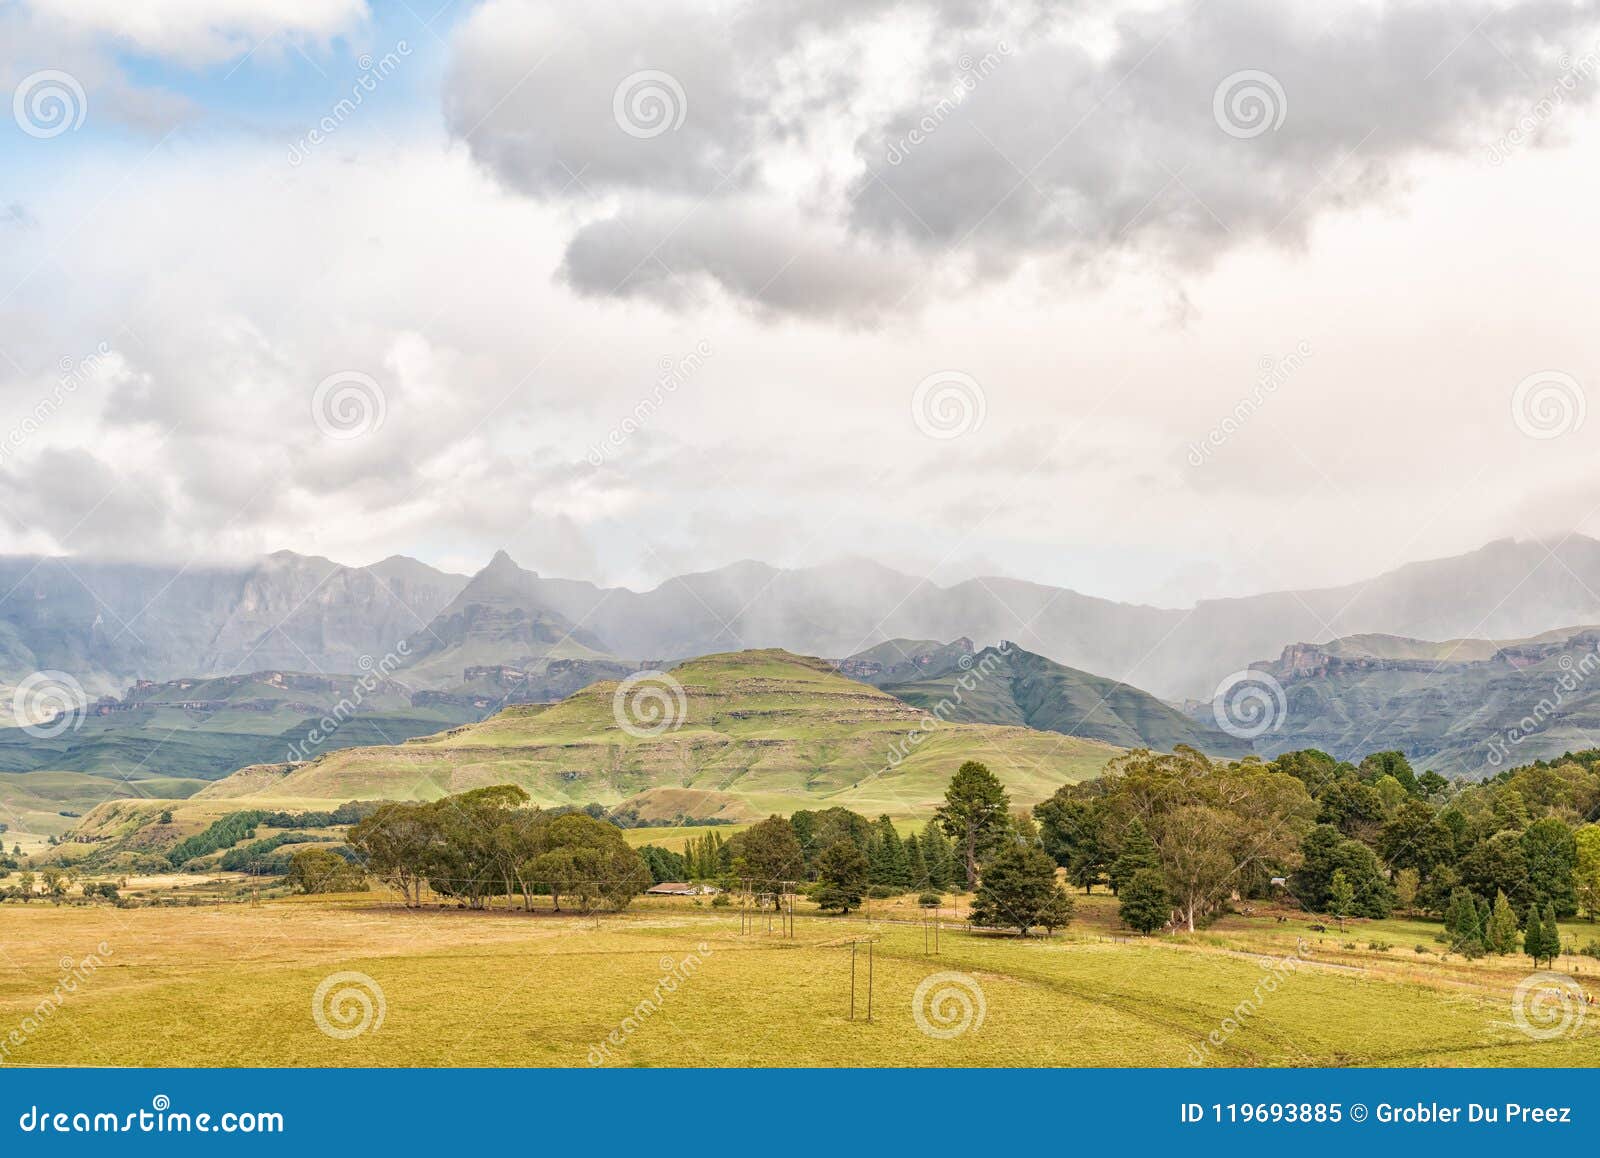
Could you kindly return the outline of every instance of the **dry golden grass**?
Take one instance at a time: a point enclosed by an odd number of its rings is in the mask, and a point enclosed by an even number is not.
[[[1412,934],[1435,927],[1387,921],[1320,937],[1266,914],[1228,918],[1201,935],[1145,939],[1116,937],[1111,898],[1079,898],[1081,918],[1067,934],[1025,941],[945,927],[939,956],[925,956],[921,916],[909,899],[874,903],[872,921],[801,914],[793,942],[767,933],[740,936],[738,912],[679,899],[642,901],[625,915],[601,917],[385,907],[375,895],[187,908],[0,906],[0,1036],[30,1016],[36,1023],[6,1059],[21,1063],[143,1065],[585,1065],[596,1058],[622,1065],[1186,1065],[1214,1030],[1223,1039],[1203,1056],[1212,1065],[1583,1065],[1600,1056],[1600,1016],[1551,1041],[1533,1041],[1514,1026],[1510,993],[1529,970],[1525,959],[1471,962],[1414,954]],[[313,1017],[312,996],[323,979],[340,972],[364,973],[383,994],[382,1026],[342,1042],[322,1032]],[[947,1041],[921,1031],[911,1002],[920,982],[939,971],[965,973],[983,996],[983,1023]],[[874,1023],[848,1020],[849,938],[874,936]],[[98,952],[105,962],[45,1018],[36,1013],[61,976],[63,959],[78,960]],[[652,1010],[639,1008],[690,954],[701,964]],[[1263,967],[1296,952],[1306,963],[1290,970]],[[858,1018],[865,1014],[865,959],[860,964]],[[1395,944],[1386,952],[1364,947],[1376,935]],[[613,1031],[621,1043],[599,1053]]]

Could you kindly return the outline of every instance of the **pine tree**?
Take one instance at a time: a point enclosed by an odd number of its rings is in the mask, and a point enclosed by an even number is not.
[[[1562,950],[1559,928],[1556,918],[1553,905],[1548,903],[1544,908],[1543,921],[1544,930],[1543,937],[1544,956],[1552,967]]]
[[[1480,913],[1478,898],[1467,889],[1459,887],[1452,892],[1450,903],[1445,915],[1445,928],[1450,937],[1451,948],[1469,957],[1481,956],[1485,948],[1485,934]]]
[[[1493,952],[1492,909],[1486,897],[1478,896],[1477,901],[1477,924],[1480,934],[1481,942],[1485,952]]]
[[[1530,905],[1524,933],[1524,952],[1532,958],[1536,967],[1545,954],[1545,937],[1542,917],[1536,905]]]
[[[1515,953],[1518,944],[1519,932],[1516,916],[1504,892],[1500,891],[1497,895],[1490,923],[1490,949],[1495,953],[1505,955]]]
[[[1066,925],[1073,912],[1073,901],[1056,882],[1054,860],[1043,851],[1018,844],[1008,844],[1001,847],[985,867],[969,916],[971,922],[978,926],[1016,928],[1024,937],[1035,924],[1052,929]]]
[[[931,888],[927,866],[924,858],[920,839],[914,834],[906,838],[905,845],[909,882],[911,888],[925,891]]]
[[[1009,797],[999,779],[981,762],[967,761],[960,766],[948,785],[943,803],[935,813],[942,827],[956,842],[958,859],[968,890],[978,887],[980,861],[1005,833],[1008,827]]]
[[[924,828],[919,841],[928,873],[928,886],[932,891],[941,892],[949,889],[953,885],[951,852],[949,844],[936,820],[930,820]]]
[[[1167,922],[1171,914],[1170,896],[1164,876],[1159,868],[1148,867],[1139,870],[1124,882],[1119,894],[1120,900],[1119,915],[1124,924],[1143,934],[1149,934]]]
[[[1110,882],[1113,892],[1120,894],[1121,887],[1131,880],[1135,874],[1144,869],[1160,869],[1160,853],[1140,819],[1134,818],[1124,831],[1121,850],[1110,871]]]

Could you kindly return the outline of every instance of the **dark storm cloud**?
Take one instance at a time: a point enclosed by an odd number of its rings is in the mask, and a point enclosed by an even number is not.
[[[504,183],[525,193],[599,207],[600,216],[574,228],[562,273],[584,292],[684,302],[687,282],[710,279],[732,297],[771,312],[835,315],[917,301],[909,286],[942,267],[974,280],[1004,276],[1029,259],[1083,265],[1123,252],[1191,269],[1246,241],[1297,244],[1320,212],[1377,199],[1408,178],[1407,164],[1424,156],[1481,151],[1595,46],[1596,4],[1540,0],[1508,6],[1489,0],[1389,4],[1350,10],[1253,0],[1124,13],[1101,39],[1090,39],[1072,14],[976,4],[714,6],[689,12],[632,4],[587,9],[582,19],[556,21],[523,3],[490,3],[467,23],[456,44],[445,105],[451,127]],[[912,61],[909,80],[872,73],[870,43],[898,33]],[[654,92],[639,106],[641,121],[613,100],[624,79],[638,72]],[[843,130],[854,143],[850,164],[836,142]],[[1593,84],[1580,84],[1566,98],[1589,101]]]

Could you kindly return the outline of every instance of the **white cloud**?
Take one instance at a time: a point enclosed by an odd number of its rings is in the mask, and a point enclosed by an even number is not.
[[[116,0],[24,0],[42,26],[58,28],[80,37],[109,38],[123,46],[190,66],[212,65],[253,51],[280,34],[304,44],[320,44],[360,26],[369,17],[365,0],[276,0],[266,5],[257,0],[139,0],[133,4]]]

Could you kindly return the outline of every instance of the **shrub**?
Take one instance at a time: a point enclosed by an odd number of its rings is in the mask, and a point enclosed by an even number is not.
[[[1419,955],[1426,954],[1431,951],[1427,947],[1421,944],[1414,945],[1414,952]]]
[[[1371,940],[1368,945],[1369,950],[1384,952],[1388,951],[1391,946],[1390,943],[1380,940]]]
[[[882,885],[873,885],[867,891],[867,895],[874,899],[887,899],[898,895],[898,890],[890,886]]]
[[[712,897],[711,904],[714,907],[728,907],[732,904],[731,899],[726,892],[719,892]]]
[[[924,892],[918,898],[918,905],[922,907],[931,908],[940,906],[942,903],[942,897],[938,894],[930,892]]]

